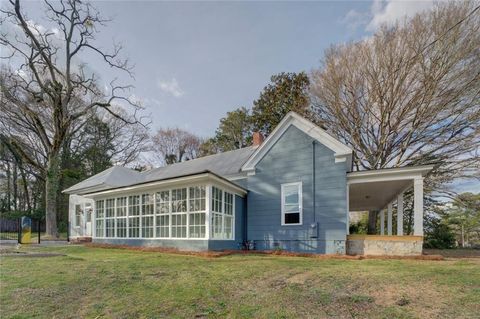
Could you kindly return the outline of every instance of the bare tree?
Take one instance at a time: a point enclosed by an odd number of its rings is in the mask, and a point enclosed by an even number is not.
[[[152,138],[152,150],[159,160],[163,163],[167,165],[192,159],[198,157],[201,143],[201,139],[193,134],[184,130],[176,128],[159,129],[156,134]]]
[[[121,46],[115,43],[112,52],[107,52],[95,44],[95,36],[98,31],[109,20],[103,19],[91,3],[72,0],[54,2],[44,1],[46,25],[41,25],[29,20],[21,6],[20,0],[10,0],[1,10],[2,32],[0,36],[3,58],[8,60],[8,67],[4,66],[1,71],[1,99],[0,111],[2,118],[2,139],[17,151],[25,162],[35,167],[45,179],[46,199],[46,230],[48,235],[57,237],[56,206],[58,190],[60,154],[67,137],[86,121],[91,113],[100,108],[128,124],[138,123],[135,114],[140,107],[125,97],[131,86],[117,85],[115,80],[111,82],[108,90],[103,89],[98,77],[86,64],[81,61],[81,57],[96,55],[110,67],[131,76],[131,69],[127,60],[120,58]],[[125,117],[112,107],[115,102],[132,107],[133,116]],[[29,144],[30,139],[36,147],[22,147]],[[40,161],[34,156],[44,157],[45,165]],[[35,153],[30,153],[30,149],[35,149]]]
[[[425,12],[391,27],[384,26],[370,38],[362,41],[332,47],[326,52],[322,67],[312,73],[312,98],[317,111],[317,121],[355,150],[354,169],[359,170],[434,163],[440,164],[427,181],[427,186],[451,195],[447,186],[454,178],[463,177],[480,178],[480,50],[480,10],[473,1],[438,4],[431,12]]]

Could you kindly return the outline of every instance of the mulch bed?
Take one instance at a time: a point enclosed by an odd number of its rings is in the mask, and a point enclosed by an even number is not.
[[[137,247],[125,245],[102,244],[88,243],[84,245],[88,247],[111,249],[122,249],[136,251],[151,252],[155,252],[202,257],[211,258],[217,258],[236,254],[237,255],[245,255],[249,254],[254,255],[269,255],[293,257],[303,257],[319,259],[363,260],[366,259],[382,259],[380,260],[391,259],[430,260],[444,260],[444,256],[438,255],[401,256],[373,256],[353,255],[322,254],[304,253],[299,253],[277,250],[271,251],[251,250],[247,251],[239,250],[209,251],[202,252],[192,251],[182,251],[174,248],[154,247]]]

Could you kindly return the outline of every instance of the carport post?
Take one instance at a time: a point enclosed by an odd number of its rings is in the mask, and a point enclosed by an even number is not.
[[[397,198],[397,236],[403,236],[403,193],[401,193]]]
[[[384,235],[385,231],[385,211],[382,209],[380,212],[380,234],[383,235]]]
[[[389,203],[387,207],[388,211],[387,220],[387,231],[389,236],[393,235],[392,234],[392,203]]]
[[[423,180],[423,176],[419,176],[414,178],[414,236],[423,236]]]

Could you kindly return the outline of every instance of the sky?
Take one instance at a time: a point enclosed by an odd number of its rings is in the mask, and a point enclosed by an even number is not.
[[[104,17],[113,19],[105,28],[101,29],[96,41],[106,50],[115,42],[121,42],[124,48],[123,56],[128,58],[134,65],[135,79],[126,79],[108,67],[100,59],[86,58],[90,68],[100,75],[105,84],[118,76],[136,87],[130,96],[144,105],[153,130],[163,127],[180,127],[203,137],[212,136],[221,118],[228,112],[242,106],[250,107],[272,75],[282,72],[308,72],[320,66],[324,50],[332,45],[361,39],[368,36],[383,22],[389,23],[432,6],[432,1],[403,2],[375,1],[257,2],[229,2],[96,1],[92,2]],[[28,19],[41,24],[42,6],[37,0],[22,3]]]
[[[103,49],[109,49],[114,42],[121,42],[124,48],[123,55],[134,64],[134,79],[119,77],[135,87],[130,96],[145,106],[144,114],[150,119],[152,131],[162,127],[180,127],[203,137],[213,136],[220,120],[227,112],[242,106],[250,107],[272,75],[282,72],[308,72],[320,66],[324,50],[332,45],[361,40],[369,36],[383,23],[391,23],[432,7],[434,1],[332,1],[286,2],[274,1],[224,2],[109,1],[97,1],[93,2],[102,15],[113,20],[98,34],[97,41]],[[86,57],[87,64],[106,83],[120,75],[98,59]],[[23,3],[27,18],[39,23],[43,10],[40,1],[29,1]],[[480,185],[468,183],[458,185],[463,189],[480,189]]]

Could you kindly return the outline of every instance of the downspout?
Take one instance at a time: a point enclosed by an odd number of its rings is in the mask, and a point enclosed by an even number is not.
[[[311,238],[317,238],[318,236],[318,226],[316,220],[316,153],[316,149],[315,144],[316,146],[316,142],[314,139],[312,142],[312,182],[313,204],[313,223],[309,226],[311,226]]]

